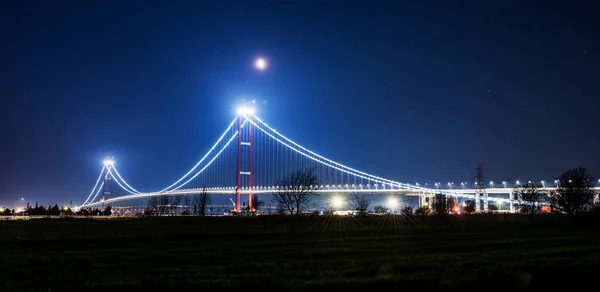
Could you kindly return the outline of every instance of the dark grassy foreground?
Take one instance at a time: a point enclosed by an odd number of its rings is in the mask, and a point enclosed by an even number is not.
[[[223,218],[174,217],[100,220],[80,219],[13,221],[1,221],[0,254],[0,291],[97,291],[117,288],[121,291],[172,291],[178,288],[210,291],[256,287],[261,290],[359,290],[383,288],[432,290],[445,289],[491,289],[508,288],[532,291],[536,290],[580,287],[586,283],[595,284],[600,270],[600,230],[595,218],[540,217],[532,223],[519,216],[482,215],[469,217],[451,218],[387,216],[373,218],[309,217],[292,219],[283,217]]]

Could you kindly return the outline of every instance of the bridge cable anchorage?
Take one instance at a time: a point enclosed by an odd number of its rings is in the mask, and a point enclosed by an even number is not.
[[[133,193],[140,193],[140,192],[136,190],[132,187],[123,179],[114,165],[112,167],[120,180],[125,184],[125,186],[129,187]]]
[[[191,169],[183,176],[175,182],[169,186],[157,192],[160,193],[167,191],[177,184],[183,180],[195,170],[208,156],[216,147],[222,140],[235,124],[236,121],[238,117],[236,116],[223,133],[217,141],[204,156],[200,159],[195,166]]]
[[[87,198],[82,205],[84,205],[88,202],[90,198],[94,193],[94,190],[95,192],[97,186],[101,179],[104,172],[104,168],[107,166],[103,166],[96,182],[92,190]],[[93,199],[92,200],[93,202]]]
[[[387,180],[389,182],[383,181],[386,179],[375,178],[375,176],[367,177],[368,174],[361,173],[351,168],[342,165],[331,160],[325,158],[313,152],[306,150],[308,152],[314,155],[314,156],[309,155],[293,147],[281,140],[266,131],[253,121],[250,119],[247,120],[253,124],[256,128],[284,146],[306,157],[322,164],[331,168],[338,170],[347,174],[371,180],[382,184],[386,184],[391,186],[394,185],[408,189],[413,190],[421,190],[421,188],[414,187],[410,185],[402,184],[401,183]],[[320,159],[315,157],[322,157]],[[326,162],[321,160],[328,160]],[[288,139],[292,143],[294,142]],[[340,167],[345,167],[345,169]]]
[[[425,188],[418,187],[414,187],[408,184],[405,184],[380,177],[363,172],[336,162],[311,151],[288,138],[278,132],[274,129],[269,126],[259,118],[254,115],[251,116],[268,129],[283,139],[304,151],[309,153],[321,159],[338,166],[347,169],[351,173],[345,172],[349,174],[355,173],[360,174],[367,177],[366,179],[377,180],[381,181],[386,184],[407,187],[411,189],[418,190],[425,190]],[[275,139],[274,137],[262,130],[266,134],[270,136]],[[287,146],[291,149],[297,150],[289,146]]]

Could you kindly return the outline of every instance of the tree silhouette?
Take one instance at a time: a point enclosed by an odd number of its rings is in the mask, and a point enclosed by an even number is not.
[[[103,213],[104,216],[110,216],[112,213],[112,209],[110,205],[108,205],[105,209]]]
[[[568,170],[561,174],[557,191],[551,198],[552,203],[558,207],[563,212],[572,215],[586,211],[592,206],[595,194],[594,187],[594,179],[585,167],[580,167]]]
[[[463,203],[465,203],[465,206],[463,208],[464,212],[468,213],[468,214],[472,213],[476,211],[476,206],[475,201],[471,200],[467,200]]]
[[[255,212],[256,212],[261,208],[264,206],[265,202],[260,200],[258,195],[256,194],[255,193],[252,197],[252,204]],[[250,211],[250,209],[248,206],[248,211]]]
[[[455,204],[453,198],[450,198],[452,197],[441,194],[436,194],[434,199],[433,208],[434,213],[438,215],[446,215],[451,213]]]
[[[209,194],[207,194],[206,189],[206,187],[203,187],[202,192],[198,197],[198,208],[200,216],[205,216],[206,214],[206,209],[208,205],[212,203],[212,201]]]
[[[312,200],[312,198],[318,195],[316,192],[318,189],[318,179],[314,172],[314,168],[303,170],[298,170],[293,172],[281,180],[276,182],[278,192],[273,195],[273,202],[278,206],[284,207],[290,214],[299,216]]]
[[[388,212],[388,208],[384,206],[380,205],[378,205],[374,207],[374,212],[378,214],[386,213]]]
[[[158,196],[152,196],[148,201],[148,209],[153,211],[157,216],[162,215],[167,213],[170,207],[171,200],[171,196],[165,195],[162,195]]]
[[[520,187],[515,188],[513,191],[515,197],[519,202],[521,206],[521,211],[534,216],[539,210],[539,206],[540,200],[544,194],[541,191],[542,185],[538,183],[533,182],[529,179],[528,183],[524,184]]]
[[[185,211],[185,215],[190,215],[191,209],[194,209],[193,202],[193,195],[184,195],[182,199],[182,205],[184,208],[183,212],[182,210],[182,215],[184,215],[184,211]]]
[[[351,207],[358,212],[359,215],[363,215],[366,214],[368,208],[371,202],[364,194],[354,194],[351,198],[350,202],[349,202]]]
[[[173,216],[176,212],[176,210],[180,205],[182,200],[182,196],[180,195],[173,195],[175,196],[171,196],[170,200],[169,213],[173,214]]]

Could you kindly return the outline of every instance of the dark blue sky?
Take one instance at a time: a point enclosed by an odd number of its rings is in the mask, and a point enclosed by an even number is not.
[[[599,110],[600,106],[600,22],[591,1],[248,1],[11,1],[0,5],[0,75],[0,162],[0,204],[8,205],[22,197],[47,203],[82,202],[92,188],[105,155],[116,155],[120,171],[139,190],[153,190],[169,184],[185,172],[205,153],[235,114],[235,107],[243,96],[262,101],[257,114],[281,132],[317,152],[346,164],[396,180],[472,181],[474,161],[484,161],[490,180],[552,180],[567,168],[585,165],[596,175],[600,174]],[[262,73],[251,68],[254,57],[267,56],[270,67]]]

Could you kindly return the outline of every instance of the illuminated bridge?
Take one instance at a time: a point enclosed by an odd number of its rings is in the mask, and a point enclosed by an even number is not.
[[[241,196],[248,196],[248,207],[252,208],[252,195],[257,194],[273,194],[281,191],[282,187],[276,184],[295,170],[302,169],[311,169],[318,178],[317,193],[332,193],[394,194],[419,197],[419,202],[422,206],[435,194],[443,194],[457,198],[475,200],[477,210],[488,211],[488,202],[505,203],[513,212],[515,201],[512,196],[513,188],[522,184],[518,181],[511,184],[500,182],[496,184],[491,182],[483,188],[476,188],[474,184],[463,182],[457,184],[451,183],[413,184],[391,180],[344,165],[314,152],[302,146],[280,133],[256,116],[253,109],[244,107],[238,113],[207,153],[188,171],[170,185],[160,190],[148,191],[139,191],[131,186],[118,171],[113,161],[107,158],[91,192],[77,209],[96,207],[114,203],[163,195],[190,195],[203,193],[233,197],[235,201],[232,205],[235,212],[240,210]],[[548,184],[542,181],[542,192],[550,192],[557,188],[558,181]],[[123,193],[119,195],[113,187],[118,187]]]

